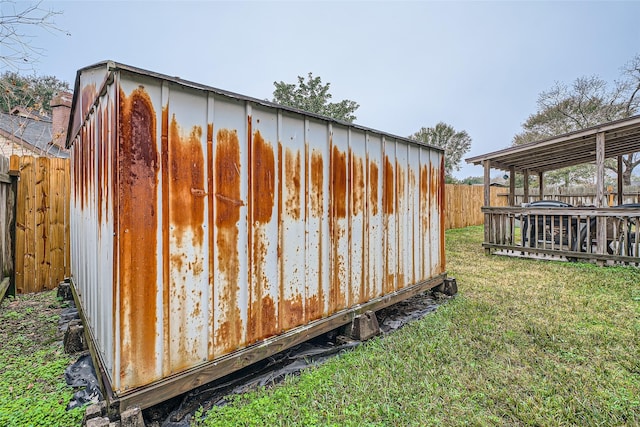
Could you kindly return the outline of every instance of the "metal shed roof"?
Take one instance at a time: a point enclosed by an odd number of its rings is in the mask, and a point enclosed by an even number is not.
[[[479,165],[488,160],[492,169],[508,170],[512,167],[519,172],[543,172],[596,161],[596,135],[604,132],[605,140],[605,158],[611,158],[636,152],[640,152],[640,114],[628,118],[610,122],[536,142],[521,145],[465,159],[467,163]]]

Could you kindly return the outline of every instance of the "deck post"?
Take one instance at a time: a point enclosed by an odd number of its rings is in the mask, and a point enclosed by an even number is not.
[[[602,208],[604,204],[604,173],[605,151],[605,135],[603,131],[596,134],[596,166],[597,170],[596,175],[596,208]],[[597,217],[597,254],[604,254],[606,249],[606,219],[603,217]]]
[[[490,204],[490,173],[491,165],[489,160],[483,161],[484,171],[484,206],[489,208]],[[484,216],[484,242],[489,244],[490,230],[491,225],[490,222],[490,214],[486,213]],[[490,249],[485,247],[485,254],[490,256]]]
[[[529,203],[529,171],[525,169],[524,174],[524,183],[523,194],[524,192],[523,203],[525,203],[525,204]]]
[[[624,203],[623,187],[622,166],[622,156],[618,156],[617,159],[617,204],[620,205]]]
[[[543,176],[543,172],[539,172],[538,174],[539,188],[539,200],[543,200],[544,198],[544,191],[543,193],[544,187]]]
[[[510,206],[514,206],[515,202],[515,166],[511,165],[509,171],[509,196],[508,205]]]

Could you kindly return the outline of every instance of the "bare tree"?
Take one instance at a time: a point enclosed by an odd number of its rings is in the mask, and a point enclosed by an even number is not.
[[[19,71],[31,68],[44,51],[32,43],[38,29],[42,29],[52,33],[62,31],[55,23],[54,18],[63,12],[43,8],[43,0],[32,3],[10,0],[0,0],[0,69]]]
[[[542,92],[538,98],[538,111],[530,116],[523,124],[523,132],[514,136],[513,145],[538,141],[561,134],[594,126],[602,123],[632,116],[640,111],[640,53],[621,68],[621,79],[614,82],[613,88],[598,76],[579,77],[570,85],[557,82],[549,91]],[[571,171],[559,171],[547,175],[552,180],[555,173],[559,181],[566,181],[569,175],[572,182],[588,180],[592,165],[580,165],[571,168]],[[630,185],[632,172],[640,163],[640,153],[634,153],[622,156],[623,169],[622,176],[625,185]],[[617,162],[610,158],[604,165],[608,169],[617,172]]]

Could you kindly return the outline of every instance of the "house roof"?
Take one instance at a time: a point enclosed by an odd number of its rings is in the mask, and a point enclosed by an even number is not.
[[[67,152],[56,145],[52,143],[52,122],[49,117],[38,114],[24,114],[24,112],[13,109],[13,114],[9,114],[0,112],[0,135],[11,140],[15,143],[19,144],[39,155],[44,155],[52,157],[61,157],[65,158],[69,156]]]
[[[512,166],[518,173],[527,170],[531,173],[543,172],[596,161],[596,135],[603,132],[605,136],[605,158],[611,158],[636,152],[640,152],[640,115],[628,118],[614,121],[547,139],[535,142],[512,147],[465,159],[468,164],[480,165],[488,159],[492,168],[508,171]]]

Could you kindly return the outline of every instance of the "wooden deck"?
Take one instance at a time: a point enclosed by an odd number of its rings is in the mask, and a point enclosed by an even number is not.
[[[619,207],[605,208],[553,208],[485,207],[481,209],[485,216],[485,233],[483,246],[488,253],[492,253],[522,257],[595,262],[600,265],[631,265],[640,266],[640,207],[624,208]]]

